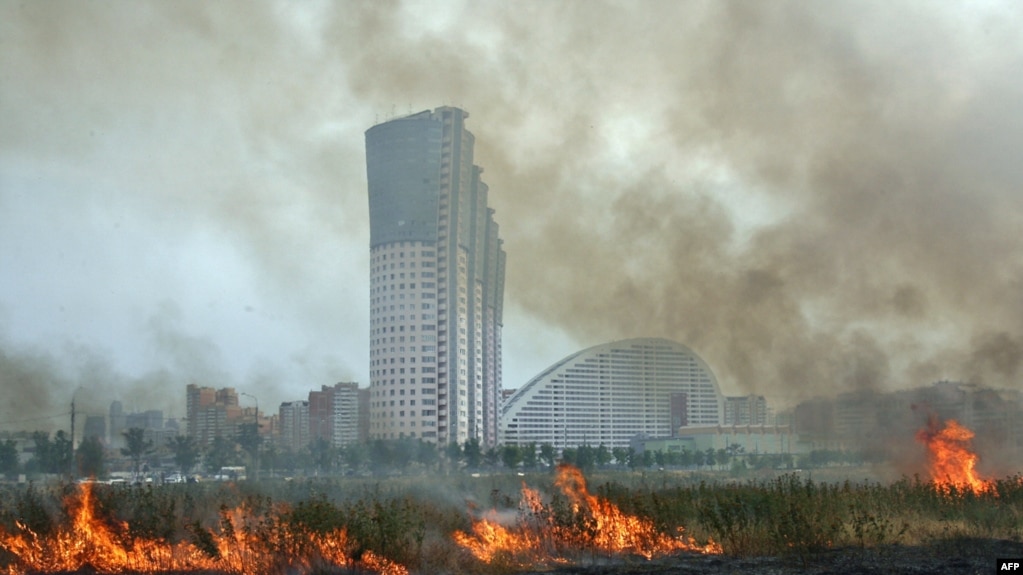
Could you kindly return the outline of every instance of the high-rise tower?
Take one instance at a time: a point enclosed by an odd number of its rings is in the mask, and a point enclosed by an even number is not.
[[[443,107],[380,123],[366,131],[367,170],[371,229],[370,352],[370,437],[382,439],[419,438],[442,445],[477,438],[487,447],[497,443],[501,378],[501,334],[505,255],[492,210],[488,206],[488,186],[481,181],[482,168],[473,164],[474,136],[463,127],[468,114],[459,108]]]

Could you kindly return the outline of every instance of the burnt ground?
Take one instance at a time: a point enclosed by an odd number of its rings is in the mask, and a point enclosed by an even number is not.
[[[647,561],[643,557],[581,560],[575,565],[536,570],[514,571],[518,575],[822,575],[989,575],[999,573],[995,561],[1000,558],[1023,558],[1023,542],[983,539],[956,539],[937,544],[917,546],[892,546],[868,549],[856,548],[834,549],[801,557],[742,557],[683,554]],[[323,575],[366,575],[365,570],[326,571]],[[97,571],[86,568],[77,571],[46,575],[94,575]],[[161,575],[198,575],[194,572],[181,573],[166,572]]]
[[[1023,543],[998,540],[975,539],[971,540],[954,540],[926,546],[894,546],[872,549],[850,548],[829,550],[803,557],[746,557],[708,556],[685,554],[649,561],[639,558],[624,560],[594,561],[588,565],[578,565],[528,573],[528,575],[734,575],[752,574],[775,575],[888,575],[892,574],[937,575],[991,575],[997,573],[996,562],[998,558],[1023,558]]]

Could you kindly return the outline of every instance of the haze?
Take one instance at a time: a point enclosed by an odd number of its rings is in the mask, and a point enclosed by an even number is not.
[[[2,2],[0,8],[0,417],[3,429],[59,425],[73,393],[98,414],[114,399],[181,418],[186,383],[236,387],[257,397],[264,412],[342,379],[368,384],[368,225],[363,132],[378,121],[447,104],[466,108],[508,255],[504,333],[504,387],[518,387],[551,363],[584,347],[633,336],[667,337],[687,345],[709,362],[726,394],[761,393],[776,405],[853,389],[898,389],[948,378],[1016,389],[1023,355],[1023,163],[1017,158],[1023,146],[1023,7],[1007,0],[949,7],[917,2],[173,2]]]

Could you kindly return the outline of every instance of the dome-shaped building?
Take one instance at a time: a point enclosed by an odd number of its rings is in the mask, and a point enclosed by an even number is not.
[[[722,423],[724,399],[715,376],[705,362],[691,350],[677,342],[656,338],[638,338],[602,344],[576,353],[556,363],[511,395],[503,405],[501,421],[502,441],[506,444],[549,443],[559,450],[580,445],[615,447],[628,447],[630,440],[638,436],[669,437],[680,426],[714,426]]]

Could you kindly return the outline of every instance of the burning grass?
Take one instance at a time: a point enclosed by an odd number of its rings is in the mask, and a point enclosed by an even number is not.
[[[492,511],[485,517],[473,522],[472,534],[457,531],[454,535],[455,541],[483,563],[505,562],[512,565],[531,566],[568,562],[580,552],[599,553],[606,556],[633,554],[649,559],[683,551],[718,554],[722,548],[712,541],[702,545],[686,534],[683,526],[676,526],[674,536],[661,531],[648,519],[624,512],[608,499],[595,496],[588,491],[585,478],[577,468],[563,465],[558,468],[555,482],[565,502],[554,500],[553,505],[545,505],[539,492],[524,485],[517,516],[510,526],[503,525],[496,511]]]
[[[991,481],[980,477],[975,468],[979,458],[970,445],[975,433],[951,418],[940,425],[937,419],[932,417],[928,422],[928,426],[917,434],[917,440],[926,446],[932,479],[937,486],[947,491],[952,489],[972,491],[976,494],[990,491],[993,485]]]
[[[317,532],[301,521],[289,521],[290,513],[283,505],[272,514],[259,515],[245,505],[234,509],[221,508],[219,524],[215,530],[208,529],[197,521],[184,525],[191,536],[190,540],[175,540],[169,537],[143,536],[128,522],[102,516],[91,484],[85,484],[77,491],[67,496],[64,503],[66,520],[43,532],[37,532],[20,520],[15,520],[13,531],[0,530],[0,547],[11,557],[5,568],[8,574],[47,573],[85,570],[100,573],[208,572],[239,574],[295,572],[314,572],[331,567],[360,568],[387,575],[406,575],[405,568],[369,550],[356,554],[358,547],[342,527]]]
[[[626,559],[670,561],[679,554],[723,553],[732,556],[787,556],[805,560],[838,549],[939,543],[948,550],[975,538],[1017,540],[1023,539],[1023,485],[1018,477],[989,481],[984,491],[912,477],[888,484],[869,482],[818,482],[794,474],[743,483],[694,482],[675,474],[606,473],[589,477],[593,489],[576,469],[562,468],[558,475],[468,477],[462,476],[371,481],[348,480],[129,487],[106,486],[0,486],[0,573],[15,574],[82,571],[101,573],[201,572],[206,573],[513,573],[544,566]],[[467,513],[466,501],[476,502]]]

